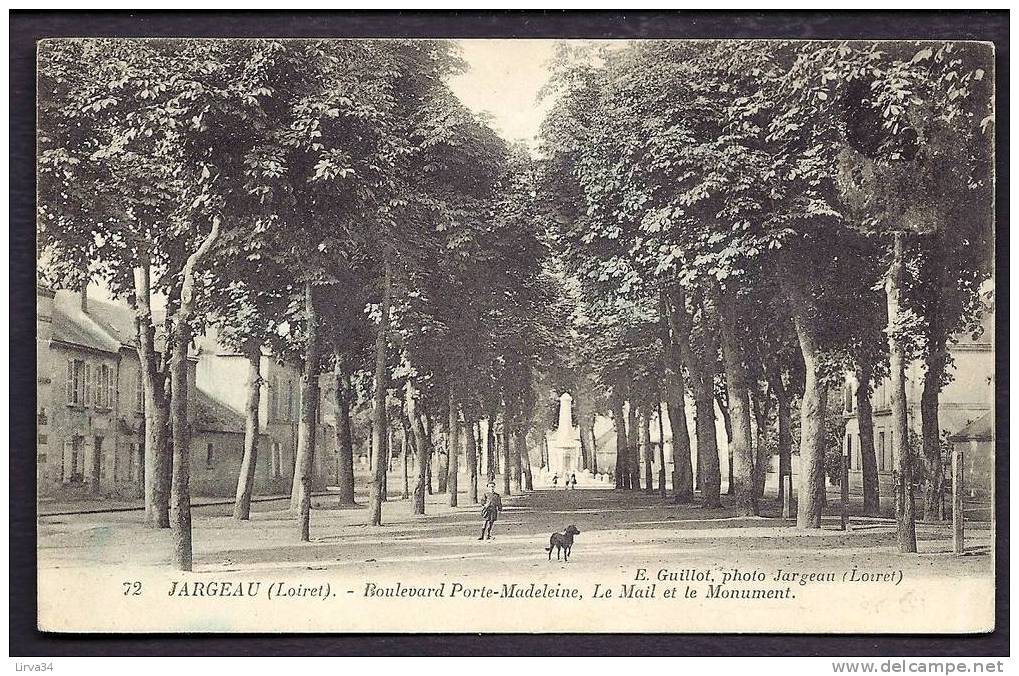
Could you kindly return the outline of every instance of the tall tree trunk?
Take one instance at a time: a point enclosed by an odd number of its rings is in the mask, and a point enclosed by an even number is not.
[[[859,432],[859,447],[861,462],[863,497],[863,511],[865,515],[876,516],[880,515],[880,501],[878,467],[874,440],[873,415],[870,398],[872,385],[870,367],[864,366],[857,370],[857,388],[856,392],[857,416]]]
[[[311,483],[314,472],[314,464],[319,395],[319,317],[312,283],[308,280],[305,284],[305,311],[306,335],[304,361],[301,385],[301,397],[297,445],[291,494],[291,508],[297,510],[301,542],[310,541]]]
[[[640,429],[640,443],[644,465],[644,491],[650,494],[654,492],[653,463],[653,451],[651,446],[650,433],[650,421],[651,415],[649,410],[647,408],[639,414],[640,421],[639,423]]]
[[[917,551],[915,527],[915,508],[912,486],[912,459],[909,451],[907,407],[905,383],[906,355],[899,333],[900,309],[900,297],[904,276],[904,253],[903,232],[894,232],[893,257],[885,281],[888,315],[888,331],[891,389],[892,428],[894,433],[893,455],[897,469],[896,488],[897,539],[900,552],[909,553]]]
[[[759,513],[755,490],[753,445],[749,385],[744,352],[738,332],[736,302],[731,296],[732,292],[725,292],[721,306],[720,319],[722,352],[728,398],[731,434],[729,440],[730,471],[730,494],[735,494],[735,513],[737,517],[754,516]]]
[[[480,420],[476,420],[472,426],[472,435],[474,439],[475,457],[475,475],[478,479],[483,475],[484,441],[481,430]]]
[[[509,438],[509,433],[508,429],[509,425],[507,418],[504,411],[503,421],[501,446],[503,453],[503,491],[505,495],[512,495],[512,469],[517,464],[513,461]]]
[[[450,434],[447,421],[442,424],[443,431],[440,433],[442,441],[441,445],[437,448],[436,466],[437,474],[437,493],[444,493],[448,491],[449,469],[449,458]]]
[[[663,399],[657,408],[657,415],[659,432],[658,459],[659,464],[658,485],[659,494],[663,499],[667,497],[666,488],[666,464],[664,448],[665,437],[664,436],[664,419],[666,403]]]
[[[449,406],[448,435],[448,478],[447,485],[450,499],[449,504],[453,507],[458,506],[458,483],[460,444],[462,433],[460,420],[459,403],[451,386],[449,390],[448,402]]]
[[[474,421],[467,421],[461,411],[461,422],[466,424],[465,428],[466,438],[466,459],[469,478],[468,485],[468,498],[471,504],[478,504],[478,477],[479,459],[477,439],[475,436],[475,425]]]
[[[188,347],[191,341],[190,326],[188,319],[192,303],[185,307],[183,303],[174,322],[171,365],[171,397],[170,412],[173,449],[173,457],[169,511],[171,538],[173,544],[172,563],[177,570],[192,571],[192,535],[189,484],[190,474],[190,431],[187,416],[188,376]],[[184,283],[192,286],[187,291],[187,295],[193,294],[193,271],[189,278],[185,277]]]
[[[337,354],[338,367],[335,371],[336,411],[336,421],[335,432],[338,461],[338,474],[337,478],[338,494],[338,503],[346,505],[355,505],[354,458],[351,418],[351,403],[352,389],[349,370]]]
[[[512,465],[512,484],[519,494],[523,492],[523,473],[522,460],[519,453],[519,447],[516,442],[514,430],[508,430],[506,438],[506,444],[510,454],[510,458]]]
[[[188,380],[188,353],[191,340],[190,322],[194,313],[195,269],[202,261],[219,236],[220,222],[218,216],[213,218],[211,230],[198,248],[188,258],[182,270],[180,300],[173,327],[171,369],[171,430],[173,446],[173,459],[169,513],[171,534],[173,546],[172,561],[175,568],[184,571],[192,571],[192,543],[191,510],[189,485],[190,473],[190,422],[188,418],[189,385]]]
[[[431,495],[435,493],[433,477],[433,464],[438,462],[439,450],[435,442],[433,424],[431,420],[427,415],[421,414],[421,419],[429,444],[429,452],[426,464],[426,473],[427,477],[426,486],[427,494]]]
[[[732,443],[733,435],[733,431],[732,420],[729,409],[728,393],[727,388],[724,394],[715,393],[715,401],[718,409],[722,416],[724,429],[726,434],[727,448],[727,486],[726,495],[732,495],[734,487],[733,464],[733,447]]]
[[[767,424],[770,414],[770,405],[771,397],[767,390],[759,381],[752,389],[751,407],[753,412],[755,427],[754,456],[754,493],[759,507],[764,496],[768,469],[770,462],[770,457],[767,439]]]
[[[385,471],[382,475],[382,489],[381,498],[383,502],[388,501],[388,474],[392,469],[393,447],[393,442],[394,428],[390,423],[390,419],[387,408],[385,419],[386,441],[384,454],[385,460]]]
[[[695,404],[695,432],[697,443],[698,476],[701,484],[701,503],[704,508],[721,508],[720,492],[721,476],[715,424],[714,373],[717,349],[714,308],[707,299],[701,299],[698,305],[698,315],[692,325],[690,357],[687,366],[690,371]]]
[[[924,490],[924,519],[928,521],[941,521],[945,520],[944,497],[944,471],[941,453],[939,410],[939,397],[945,373],[947,361],[946,337],[944,333],[932,328],[929,335],[926,359],[926,366],[920,403],[922,444],[924,457],[926,480]]]
[[[701,501],[703,508],[721,508],[721,480],[715,424],[715,406],[710,373],[698,373],[694,378],[695,420],[695,434],[697,442],[698,473],[701,480]]]
[[[689,360],[690,319],[686,307],[685,293],[680,289],[676,289],[670,298],[663,289],[660,300],[660,312],[666,319],[665,325],[660,329],[665,350],[665,383],[668,414],[672,434],[673,478],[673,491],[676,504],[693,501],[694,494],[694,482],[689,433],[687,422],[683,362]]]
[[[577,418],[579,425],[579,435],[581,447],[581,465],[580,469],[585,470],[590,469],[592,465],[591,458],[592,449],[594,445],[592,430],[587,426],[586,422],[590,416],[591,407],[588,394],[586,390],[582,388],[577,391],[577,396],[575,400],[577,408]]]
[[[595,473],[597,469],[596,459],[594,454],[595,444],[593,430],[593,426],[588,423],[592,416],[589,400],[587,398],[586,394],[581,393],[578,397],[578,410],[579,434],[581,442],[583,469],[589,469]]]
[[[526,438],[526,430],[521,426],[516,432],[516,442],[517,456],[520,468],[521,478],[521,487],[523,491],[533,491],[533,483],[531,466]]]
[[[944,505],[944,471],[941,449],[939,410],[939,395],[944,384],[949,355],[947,347],[949,329],[944,314],[944,292],[952,283],[945,277],[952,267],[945,263],[944,233],[940,228],[931,239],[930,257],[934,283],[929,285],[926,335],[925,372],[920,403],[921,425],[921,438],[926,478],[924,489],[924,519],[930,521],[943,521],[946,517]]]
[[[591,445],[591,469],[592,473],[597,474],[599,473],[598,462],[598,455],[597,442],[595,434],[595,416],[592,412],[590,419],[589,427],[587,427]],[[585,425],[584,421],[581,421],[581,426]]]
[[[784,505],[786,486],[786,477],[791,476],[792,440],[792,420],[790,396],[780,373],[776,367],[771,366],[766,370],[769,388],[776,398],[777,438],[779,459],[778,486],[778,497],[779,503]]]
[[[401,416],[401,452],[402,474],[402,499],[406,500],[410,498],[409,477],[409,456],[412,445],[409,438],[409,426],[405,418]]]
[[[427,489],[430,459],[432,451],[432,444],[422,422],[422,417],[417,407],[417,391],[412,381],[408,379],[405,385],[405,403],[407,415],[415,441],[415,445],[417,452],[417,474],[414,491],[414,500],[413,513],[418,515],[425,514],[425,497]]]
[[[243,454],[237,483],[233,517],[238,520],[248,520],[250,516],[250,508],[256,474],[258,454],[258,440],[260,432],[259,409],[262,380],[260,373],[261,353],[261,344],[253,341],[246,345],[244,351],[249,364],[248,371],[247,395],[245,407],[245,430]]]
[[[382,526],[382,505],[388,467],[386,419],[386,406],[389,377],[387,369],[387,346],[392,287],[390,263],[387,258],[385,262],[380,321],[377,331],[375,346],[373,421],[372,452],[374,456],[374,475],[370,483],[369,498],[369,525],[374,526]]]
[[[144,399],[145,433],[143,482],[144,486],[145,522],[148,526],[158,528],[169,528],[169,506],[172,457],[169,434],[169,402],[165,388],[165,374],[160,372],[155,349],[155,334],[151,306],[150,261],[146,255],[141,257],[140,266],[134,269],[134,282],[136,305],[137,352],[139,357]]]
[[[503,474],[502,468],[503,460],[503,455],[501,443],[502,437],[497,428],[497,426],[498,427],[493,419],[493,442],[495,461],[495,471],[496,475]]]
[[[616,434],[616,444],[615,489],[625,489],[628,483],[627,479],[629,475],[627,447],[628,443],[625,422],[624,402],[622,394],[614,392],[611,398],[611,403],[613,418]]]
[[[628,408],[627,419],[628,458],[629,480],[627,487],[632,490],[641,490],[640,464],[640,430],[638,422],[638,409],[632,400]]]
[[[814,323],[816,314],[812,303],[796,281],[786,286],[792,303],[794,322],[805,367],[804,391],[801,398],[800,425],[800,484],[797,503],[797,528],[821,528],[823,500],[825,491],[824,462],[826,443],[825,420],[827,401],[827,388],[820,376],[820,348]]]
[[[497,461],[497,454],[495,428],[495,414],[490,414],[487,421],[486,430],[486,441],[485,443],[486,455],[487,482],[493,482],[496,480],[496,475],[498,470]]]

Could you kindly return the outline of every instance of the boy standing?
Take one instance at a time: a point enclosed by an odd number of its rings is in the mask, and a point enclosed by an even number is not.
[[[488,490],[484,496],[482,502],[482,508],[481,513],[483,520],[482,530],[478,540],[491,539],[491,530],[493,525],[502,509],[501,495],[495,491],[496,485],[494,481],[490,481],[487,485]]]

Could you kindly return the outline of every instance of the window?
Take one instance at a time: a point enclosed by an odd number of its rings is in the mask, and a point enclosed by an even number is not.
[[[206,459],[206,469],[214,469],[214,449],[212,443],[207,444]]]
[[[95,367],[93,373],[93,400],[94,404],[97,408],[112,409],[115,398],[113,376],[113,370],[109,365],[103,364]]]
[[[884,430],[879,433],[879,470],[885,470],[885,457],[886,451],[885,434]]]
[[[67,373],[66,392],[67,404],[81,406],[85,405],[86,395],[87,389],[85,384],[86,374],[86,366],[82,360],[67,360]]]

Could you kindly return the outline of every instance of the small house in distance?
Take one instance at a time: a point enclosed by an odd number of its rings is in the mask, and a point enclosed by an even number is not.
[[[994,473],[995,413],[993,409],[950,436],[950,440],[956,453],[962,453],[964,478],[963,485],[964,493],[971,497],[987,498],[993,496]]]

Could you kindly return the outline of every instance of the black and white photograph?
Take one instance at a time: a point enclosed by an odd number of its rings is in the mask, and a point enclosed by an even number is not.
[[[48,37],[36,43],[35,481],[38,630],[55,634],[550,633],[983,634],[995,630],[996,538],[996,46],[988,41],[943,39],[278,37],[150,37]]]

